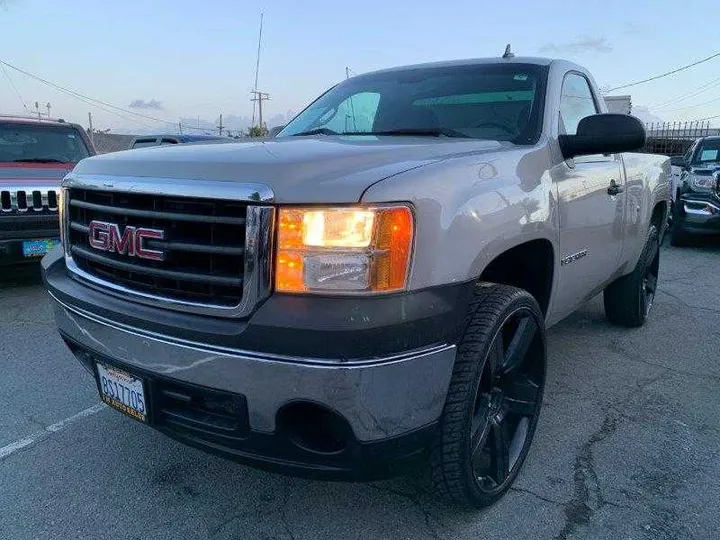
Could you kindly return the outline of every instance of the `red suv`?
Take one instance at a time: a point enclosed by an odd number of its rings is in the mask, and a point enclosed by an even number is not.
[[[60,181],[82,159],[96,153],[84,129],[80,126],[59,120],[44,120],[22,117],[0,117],[0,266],[37,260],[59,241],[58,198]]]

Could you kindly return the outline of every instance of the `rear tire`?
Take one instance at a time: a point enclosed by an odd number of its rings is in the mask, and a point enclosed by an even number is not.
[[[432,445],[430,456],[431,481],[436,492],[460,505],[480,508],[494,503],[508,491],[520,470],[529,450],[539,417],[545,380],[546,352],[544,318],[536,301],[528,292],[511,286],[481,283],[476,286],[465,323],[465,332],[459,343],[451,381],[435,441]]]
[[[657,284],[659,265],[659,242],[658,231],[656,225],[650,225],[645,246],[636,266],[632,273],[619,278],[605,288],[603,295],[606,316],[611,323],[622,326],[631,327],[638,327],[643,325],[647,319],[654,300]]]

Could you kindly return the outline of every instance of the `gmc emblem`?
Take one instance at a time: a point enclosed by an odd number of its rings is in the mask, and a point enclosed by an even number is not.
[[[164,261],[165,255],[163,251],[148,249],[144,244],[143,239],[163,240],[165,236],[164,230],[126,226],[121,234],[117,224],[94,220],[89,223],[88,237],[90,246],[95,249],[129,256],[158,261]]]

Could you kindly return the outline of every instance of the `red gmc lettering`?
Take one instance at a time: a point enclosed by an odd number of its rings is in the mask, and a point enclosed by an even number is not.
[[[155,229],[137,229],[135,236],[135,252],[138,257],[141,258],[159,261],[164,260],[164,252],[162,251],[145,248],[143,244],[143,239],[155,239],[160,240],[164,239],[164,231]]]
[[[137,236],[135,227],[130,226],[126,226],[121,237],[119,227],[117,224],[111,224],[110,229],[110,235],[108,251],[131,256],[135,256],[135,243],[132,238]]]
[[[110,224],[98,221],[93,221],[89,223],[88,231],[89,243],[91,247],[100,250],[107,251],[109,248],[109,232]]]
[[[163,251],[151,249],[146,247],[143,240],[148,239],[161,240],[165,238],[164,230],[140,228],[132,226],[126,226],[121,235],[120,228],[117,224],[99,221],[91,221],[88,227],[88,241],[91,247],[95,249],[146,259],[160,261],[164,260],[165,256]]]

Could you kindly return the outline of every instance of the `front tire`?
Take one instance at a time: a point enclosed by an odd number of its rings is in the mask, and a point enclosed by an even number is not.
[[[606,316],[611,323],[622,326],[631,327],[641,327],[646,321],[653,304],[657,287],[659,264],[659,237],[656,225],[650,225],[645,246],[633,272],[617,279],[605,288],[603,295]]]
[[[465,324],[465,333],[460,341],[449,389],[436,438],[431,448],[430,463],[432,484],[438,493],[461,505],[481,508],[494,503],[510,489],[528,453],[539,417],[545,380],[546,352],[544,319],[536,300],[526,291],[511,286],[482,283],[476,287]]]

